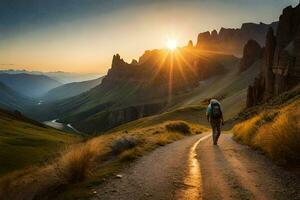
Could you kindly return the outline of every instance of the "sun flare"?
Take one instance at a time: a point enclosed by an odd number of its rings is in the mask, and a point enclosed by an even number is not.
[[[177,40],[175,39],[168,39],[166,43],[166,45],[169,50],[173,50],[177,48]]]

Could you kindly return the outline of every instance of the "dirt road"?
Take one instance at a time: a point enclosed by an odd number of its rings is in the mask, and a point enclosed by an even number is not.
[[[145,199],[206,199],[210,200],[225,199],[290,199],[300,199],[300,175],[286,171],[276,166],[265,157],[258,152],[252,150],[246,146],[240,145],[233,141],[230,134],[223,134],[218,146],[212,146],[210,134],[205,134],[189,137],[158,149],[134,162],[120,173],[122,178],[112,177],[97,190],[97,195],[92,199],[122,199],[126,200]]]

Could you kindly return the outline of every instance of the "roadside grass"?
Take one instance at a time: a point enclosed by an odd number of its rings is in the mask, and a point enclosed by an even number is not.
[[[30,169],[18,171],[7,175],[0,180],[0,199],[69,199],[86,198],[93,194],[93,188],[102,183],[103,179],[119,170],[125,164],[133,160],[158,147],[172,142],[181,139],[187,135],[199,134],[208,129],[199,125],[190,123],[183,121],[168,121],[143,128],[136,128],[131,130],[119,131],[110,134],[106,134],[90,139],[85,142],[73,145],[67,148],[56,158],[42,165],[34,167]]]
[[[284,165],[300,165],[300,156],[299,158],[300,150],[300,101],[299,99],[284,105],[282,107],[270,108],[263,111],[257,115],[247,120],[236,125],[233,129],[234,139],[244,144],[246,144],[256,149],[260,149],[268,156],[273,160],[279,164]]]
[[[172,122],[174,123],[170,123],[166,125],[166,129],[170,132],[179,132],[187,135],[188,134],[192,133],[191,132],[190,128],[188,124],[184,122],[174,122],[176,123]]]

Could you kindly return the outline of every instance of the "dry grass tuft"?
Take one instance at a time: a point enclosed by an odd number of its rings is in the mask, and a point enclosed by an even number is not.
[[[124,136],[126,137],[121,137],[114,140],[111,145],[112,153],[116,155],[121,153],[122,152],[126,150],[131,149],[135,147],[142,142],[140,138],[139,140],[137,137],[128,136]]]
[[[82,144],[74,146],[67,150],[66,153],[63,153],[58,162],[56,168],[57,173],[59,177],[60,177],[68,183],[76,183],[82,181],[86,178],[91,174],[92,164],[97,155],[97,146],[90,143],[85,143],[87,144]]]
[[[131,161],[143,155],[143,149],[140,147],[136,147],[134,148],[128,149],[124,151],[118,156],[121,161],[123,162],[127,161]]]
[[[186,135],[191,134],[191,130],[189,124],[187,122],[181,121],[174,121],[176,122],[171,122],[167,124],[166,125],[166,129],[171,132],[178,132]]]
[[[182,139],[185,136],[177,132],[166,132],[168,133],[161,134],[156,137],[155,138],[155,144],[161,146],[163,146],[172,142]]]

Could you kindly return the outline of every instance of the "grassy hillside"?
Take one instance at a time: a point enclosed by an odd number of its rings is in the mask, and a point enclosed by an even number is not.
[[[73,97],[53,103],[46,103],[41,106],[34,108],[34,112],[29,112],[28,115],[37,120],[42,121],[53,119],[61,118],[68,119],[69,122],[71,122],[84,119],[91,115],[95,114],[101,111],[107,107],[110,107],[115,100],[120,100],[124,97],[128,95],[133,95],[135,86],[133,85],[124,85],[124,86],[110,90],[105,89],[100,86],[97,86],[89,91],[74,97]],[[45,112],[45,115],[40,114]]]
[[[182,96],[175,101],[176,103],[169,108],[172,110],[175,108],[179,108],[189,106],[195,106],[204,104],[206,105],[208,99],[213,97],[218,99],[221,101],[224,112],[224,117],[226,121],[232,118],[237,115],[240,111],[244,109],[246,105],[246,98],[248,85],[252,84],[253,81],[259,72],[261,61],[257,61],[255,64],[245,71],[241,73],[238,72],[237,62],[230,65],[226,67],[231,67],[231,71],[229,73],[219,76],[213,77],[200,83],[199,87]]]
[[[62,148],[78,140],[80,137],[73,135],[50,128],[24,117],[19,114],[14,114],[0,109],[0,175],[2,175],[15,170],[22,169],[25,167],[42,162],[54,155]]]
[[[243,121],[236,125],[233,130],[235,139],[240,142],[248,145],[256,149],[260,149],[269,157],[280,164],[296,165],[300,165],[300,123],[300,87],[295,88],[295,89],[285,93],[274,99],[267,104],[257,107],[251,109],[242,113],[240,117],[245,118],[243,117],[249,118],[245,121]]]
[[[102,77],[97,79],[80,82],[74,82],[66,84],[63,85],[50,90],[41,98],[45,101],[55,101],[64,99],[72,97],[88,91],[101,83],[102,79]]]

